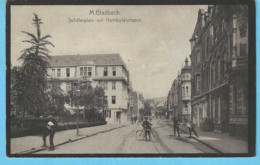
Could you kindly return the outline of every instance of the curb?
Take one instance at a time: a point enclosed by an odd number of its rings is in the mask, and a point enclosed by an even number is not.
[[[70,139],[66,141],[59,143],[53,147],[55,147],[60,146],[65,144],[75,142],[81,140],[85,138],[91,137],[99,134],[102,133],[110,132],[110,131],[121,128],[126,126],[128,125],[124,125],[117,127],[106,130],[100,131],[92,134],[86,135],[82,137],[73,139]],[[17,154],[31,154],[42,151],[47,149],[49,148],[43,147],[42,148],[38,148],[38,149],[33,148],[30,150],[21,151],[21,152],[14,153],[14,155]]]
[[[192,138],[200,142],[210,148],[218,153],[224,154],[223,153],[223,152],[218,149],[203,141],[193,136],[191,136]],[[187,132],[179,128],[180,131],[186,134],[189,134]]]
[[[193,136],[191,136],[192,138],[196,140],[210,148],[218,153],[223,154],[223,152],[209,144]],[[179,129],[180,131],[186,134],[188,134],[188,133],[180,128]],[[172,126],[168,123],[167,122],[168,126],[170,126],[170,127]]]

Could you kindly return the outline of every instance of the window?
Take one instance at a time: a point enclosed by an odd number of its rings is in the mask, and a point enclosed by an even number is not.
[[[209,41],[209,37],[207,37],[206,46],[206,56],[207,58],[205,59],[208,59],[209,45],[210,44]]]
[[[52,69],[52,76],[55,76],[55,69]]]
[[[218,124],[220,124],[221,112],[221,108],[220,110],[221,104],[221,100],[219,96],[218,99]]]
[[[104,71],[103,75],[106,76],[108,75],[108,67],[104,67]]]
[[[66,76],[69,77],[70,77],[70,68],[67,68],[66,71]]]
[[[108,103],[107,100],[108,102],[107,97],[107,96],[104,96],[104,103]]]
[[[186,75],[186,80],[190,79],[189,78],[189,75],[187,73]]]
[[[116,76],[116,67],[112,67],[113,75],[114,76]]]
[[[61,69],[57,69],[57,77],[61,77]]]
[[[182,95],[185,96],[185,87],[182,87]]]
[[[188,104],[185,104],[184,107],[184,109],[186,112],[187,113],[189,109],[188,108]]]
[[[201,80],[200,79],[200,75],[197,75],[196,80],[196,90],[199,91],[200,91],[200,86]]]
[[[215,119],[215,99],[213,99],[212,102],[212,115],[214,121]]]
[[[189,96],[188,87],[186,87],[186,96]]]
[[[247,26],[247,20],[242,20],[239,22],[241,22],[239,26],[240,36],[241,37],[245,37],[246,36]]]
[[[200,54],[198,50],[197,55],[197,64],[200,63]]]
[[[114,82],[116,81],[112,82],[112,90],[115,90],[116,88],[116,82]]]
[[[80,76],[83,76],[83,67],[80,67]]]
[[[245,56],[247,53],[247,45],[245,44],[240,44],[240,56]]]
[[[220,81],[221,77],[221,61],[219,57],[218,61],[218,65],[217,69],[218,71],[217,70],[218,74],[218,78]]]
[[[211,67],[212,71],[212,84],[214,84],[215,80],[215,66],[213,62]]]
[[[66,83],[66,90],[67,92],[71,90],[71,83]]]
[[[111,118],[111,110],[106,110],[106,116],[107,118]]]
[[[88,76],[91,77],[92,75],[92,67],[88,67]]]
[[[237,89],[235,85],[232,85],[232,110],[233,114],[237,114],[237,96],[236,98],[237,94]]]
[[[107,90],[108,88],[107,89],[108,83],[106,82],[104,82],[104,89]]]
[[[84,70],[83,76],[87,76],[87,74],[88,68],[86,67],[83,68]]]
[[[222,17],[222,22],[220,26],[221,32],[224,32],[225,28],[225,22],[223,18]]]
[[[112,104],[116,104],[116,96],[112,96]]]

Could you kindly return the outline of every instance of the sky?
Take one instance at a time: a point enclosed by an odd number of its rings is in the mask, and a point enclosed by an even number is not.
[[[207,6],[192,5],[167,5],[155,6],[157,5],[143,6],[139,6],[11,6],[11,62],[12,66],[17,66],[21,65],[22,61],[17,61],[22,49],[31,46],[21,41],[29,38],[20,31],[26,31],[36,33],[35,28],[32,24],[33,13],[36,13],[41,18],[43,23],[41,27],[42,36],[48,34],[52,36],[50,40],[55,46],[55,48],[49,47],[50,55],[67,55],[90,54],[106,54],[119,53],[126,64],[130,74],[133,90],[143,93],[145,98],[166,97],[169,91],[173,81],[183,66],[186,57],[190,60],[189,56],[191,52],[189,38],[190,40],[196,24],[199,9],[207,9]],[[89,14],[91,10],[99,10],[104,11],[118,11],[120,15],[95,15]],[[140,22],[106,22],[106,18],[112,19],[115,18],[123,18],[140,19]],[[96,22],[69,22],[74,19],[92,19]],[[97,19],[103,19],[103,22],[97,22]]]

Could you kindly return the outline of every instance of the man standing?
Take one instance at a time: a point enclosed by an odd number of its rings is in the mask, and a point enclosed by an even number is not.
[[[174,117],[173,125],[174,129],[174,138],[176,134],[176,130],[178,134],[178,137],[180,137],[179,130],[179,123],[180,125],[178,117]]]
[[[46,142],[46,138],[49,134],[50,150],[54,150],[54,145],[53,141],[55,132],[57,128],[57,123],[54,118],[50,115],[47,118],[47,122],[45,127],[44,128],[44,132],[42,137],[43,139],[43,147],[47,147]]]
[[[191,133],[194,132],[194,134],[198,137],[199,137],[194,128],[195,128],[195,125],[191,122],[193,121],[189,121],[187,124],[187,126],[189,130],[189,136],[190,134],[189,138],[191,138]]]

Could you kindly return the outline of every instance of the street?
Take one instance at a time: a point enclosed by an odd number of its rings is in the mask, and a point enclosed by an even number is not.
[[[173,131],[171,127],[167,125],[165,121],[160,120],[155,120],[152,122],[153,126],[153,132],[152,141],[148,141],[136,139],[136,130],[142,129],[141,125],[134,124],[130,125],[111,131],[103,133],[74,142],[65,144],[57,147],[54,151],[44,150],[35,154],[118,154],[116,153],[124,154],[153,153],[214,153],[214,151],[201,144],[195,140],[187,138],[187,135],[181,133],[181,138],[175,138],[173,135]]]

